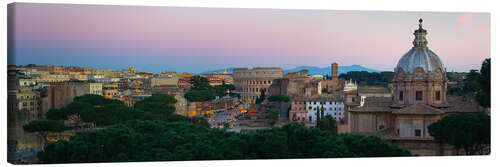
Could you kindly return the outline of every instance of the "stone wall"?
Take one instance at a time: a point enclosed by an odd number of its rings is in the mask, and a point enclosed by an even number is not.
[[[402,148],[406,149],[410,151],[412,155],[427,156],[453,156],[457,155],[457,152],[452,145],[446,144],[440,144],[437,142],[433,140],[424,140],[404,139],[388,139],[387,141],[392,144],[394,144]],[[458,153],[460,154],[458,155],[464,155],[463,151],[462,151]]]
[[[9,148],[9,150],[16,151],[23,151],[40,148],[43,146],[43,142],[42,138],[35,133],[28,133],[23,130],[22,126],[29,122],[34,120],[31,112],[25,111],[17,111],[15,112],[8,112],[8,122],[7,120],[8,128],[8,133],[7,135],[8,139],[8,143],[12,143],[13,148]]]
[[[74,97],[81,96],[89,93],[90,91],[89,83],[81,82],[67,82],[65,83],[56,83],[49,86],[45,92],[42,92],[41,99],[41,110],[43,115],[50,109],[54,108],[55,109],[59,109],[71,103]]]

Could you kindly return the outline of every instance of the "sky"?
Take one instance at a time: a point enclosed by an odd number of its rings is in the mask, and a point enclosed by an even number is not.
[[[369,68],[386,71],[393,71],[400,57],[411,49],[414,30],[418,29],[418,19],[423,18],[423,28],[428,30],[428,47],[439,56],[447,71],[456,71],[463,72],[472,69],[479,69],[483,60],[490,57],[490,13],[482,13],[375,11],[308,10],[268,9],[218,8],[200,8],[128,6],[52,4],[18,3],[8,6],[8,63],[20,65],[32,64],[45,65],[72,65],[95,68],[108,68],[116,70],[134,67],[139,71],[155,72],[170,71],[195,73],[233,67],[280,67],[287,69],[303,66],[325,67],[336,61],[341,67],[356,64]]]

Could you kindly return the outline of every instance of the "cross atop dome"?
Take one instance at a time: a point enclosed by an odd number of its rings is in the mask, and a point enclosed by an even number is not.
[[[419,21],[419,29],[422,29],[422,25],[423,19],[421,18],[417,21]]]

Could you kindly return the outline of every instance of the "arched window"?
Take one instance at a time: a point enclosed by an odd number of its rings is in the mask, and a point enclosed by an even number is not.
[[[403,91],[399,91],[399,101],[403,101],[404,96]]]

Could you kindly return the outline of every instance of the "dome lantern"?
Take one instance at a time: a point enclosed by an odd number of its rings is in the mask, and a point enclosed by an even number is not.
[[[419,18],[419,28],[414,31],[415,38],[413,42],[413,46],[410,51],[407,52],[399,61],[396,70],[400,68],[407,73],[412,73],[417,69],[415,68],[421,67],[424,71],[426,73],[432,72],[438,69],[441,69],[441,71],[444,71],[443,66],[439,57],[426,46],[428,42],[426,38],[427,30],[423,29],[422,24],[423,20]]]
[[[413,42],[414,47],[427,47],[427,44],[428,42],[426,38],[427,32],[426,30],[422,28],[422,23],[423,21],[420,17],[419,22],[419,29],[415,30],[414,34],[415,36],[415,38]]]

